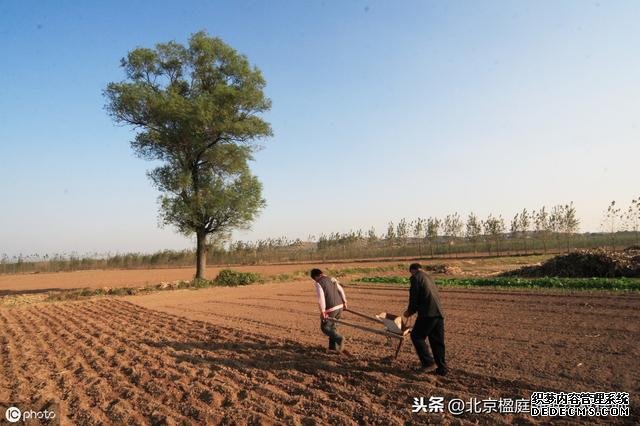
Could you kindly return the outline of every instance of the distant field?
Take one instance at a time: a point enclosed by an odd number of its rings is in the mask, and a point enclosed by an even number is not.
[[[117,287],[136,287],[180,280],[188,280],[193,278],[194,272],[193,268],[173,268],[171,269],[109,270],[97,270],[49,273],[13,274],[0,275],[0,296],[19,293],[36,293],[59,289]],[[474,276],[484,276],[542,261],[550,256],[516,256],[512,257],[458,259],[454,258],[446,259],[424,260],[423,264],[443,264],[459,267],[462,272]],[[307,264],[286,264],[230,267],[235,270],[258,273],[266,276],[307,271],[316,266],[326,270],[356,272],[358,268],[374,268],[379,266],[408,265],[408,261],[391,260],[387,261],[348,262]],[[209,267],[207,271],[207,278],[214,279],[222,267]],[[395,271],[396,275],[402,271]]]

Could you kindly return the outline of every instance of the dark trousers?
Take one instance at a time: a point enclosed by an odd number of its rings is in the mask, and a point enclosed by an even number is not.
[[[329,337],[329,349],[334,350],[340,350],[342,347],[343,338],[337,331],[336,325],[334,322],[322,319],[320,328],[323,333]],[[342,308],[337,310],[329,313],[328,316],[332,318],[339,319],[342,311]]]
[[[411,338],[419,358],[423,366],[431,365],[435,360],[437,367],[446,369],[444,331],[444,319],[440,317],[418,317],[411,332]],[[433,356],[429,353],[429,349],[425,340],[428,338]]]

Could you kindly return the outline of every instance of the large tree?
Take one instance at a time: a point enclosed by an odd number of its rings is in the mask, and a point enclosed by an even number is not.
[[[124,81],[111,83],[106,87],[107,110],[117,123],[133,126],[138,131],[131,145],[140,158],[161,162],[158,167],[149,172],[149,177],[161,192],[160,203],[160,216],[163,223],[173,225],[184,235],[196,235],[196,278],[203,278],[206,265],[207,237],[227,234],[235,229],[249,226],[265,203],[261,195],[261,184],[250,172],[248,164],[259,140],[272,134],[270,126],[260,115],[271,108],[270,100],[264,96],[265,81],[260,71],[249,63],[248,59],[218,38],[209,37],[204,31],[192,35],[186,46],[173,42],[157,44],[154,48],[136,48],[120,61],[126,77]]]

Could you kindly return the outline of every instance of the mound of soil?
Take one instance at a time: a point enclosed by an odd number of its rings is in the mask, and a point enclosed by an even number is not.
[[[538,265],[527,266],[511,271],[505,272],[502,276],[535,277],[573,277],[578,278],[601,277],[640,277],[640,249],[630,248],[620,251],[614,251],[602,249],[590,250],[582,250],[556,256]]]
[[[443,264],[434,264],[432,265],[428,265],[424,266],[427,271],[435,274],[456,275],[462,275],[462,269],[456,266],[451,266]]]

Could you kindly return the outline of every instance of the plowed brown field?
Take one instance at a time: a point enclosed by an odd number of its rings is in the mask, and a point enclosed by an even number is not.
[[[164,281],[191,280],[194,276],[194,268],[164,268],[160,269],[138,269],[94,270],[48,273],[0,274],[0,296],[4,295],[24,293],[38,293],[54,290],[82,288],[121,287],[136,287],[157,284]],[[297,264],[239,266],[231,267],[208,267],[206,271],[206,278],[212,279],[216,277],[220,270],[224,268],[270,275],[308,270],[312,266]],[[333,263],[321,264],[321,268],[345,268],[355,266],[363,266],[367,267],[399,264],[395,262],[343,263]]]
[[[524,424],[548,421],[526,415],[464,415],[411,413],[413,397],[441,396],[445,398],[525,398],[537,390],[576,391],[623,391],[631,394],[632,418],[563,419],[577,424],[587,421],[604,424],[639,421],[637,398],[640,382],[637,360],[640,355],[640,297],[632,295],[603,295],[454,290],[442,291],[446,315],[447,350],[452,374],[443,377],[414,373],[409,369],[417,363],[409,339],[395,364],[387,358],[393,352],[383,337],[343,327],[351,356],[330,354],[324,351],[325,337],[320,333],[312,286],[306,282],[188,291],[171,291],[125,298],[104,298],[78,302],[52,303],[0,309],[0,401],[54,400],[60,404],[65,421],[71,424],[176,424],[239,423],[337,424],[472,423]],[[406,304],[406,289],[371,287],[347,287],[351,308],[370,313],[385,311],[400,313]],[[346,312],[343,319],[367,324]]]

